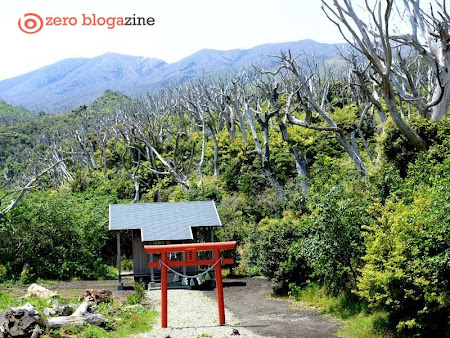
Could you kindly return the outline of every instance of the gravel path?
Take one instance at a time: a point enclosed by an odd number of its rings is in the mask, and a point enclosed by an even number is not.
[[[208,297],[200,291],[183,290],[173,289],[168,291],[168,328],[161,328],[161,322],[159,317],[151,332],[135,336],[140,338],[149,337],[153,337],[164,338],[169,336],[172,338],[184,338],[211,337],[215,338],[232,337],[233,329],[237,329],[240,333],[239,337],[260,338],[261,336],[243,327],[239,326],[239,320],[226,308],[226,325],[222,326],[218,325],[218,313],[217,304],[215,300]],[[151,303],[155,304],[157,310],[160,310],[161,293],[160,290],[153,290],[148,292],[148,297]]]

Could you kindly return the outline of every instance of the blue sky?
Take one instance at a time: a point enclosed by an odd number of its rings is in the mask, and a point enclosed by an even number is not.
[[[229,0],[225,1],[205,0],[129,0],[117,2],[100,0],[57,1],[53,0],[27,0],[25,1],[1,1],[0,6],[0,22],[2,50],[0,54],[0,80],[16,76],[63,59],[73,57],[93,57],[108,52],[116,52],[126,54],[159,58],[167,62],[174,62],[203,48],[208,48],[224,50],[238,48],[248,48],[264,43],[293,41],[305,39],[313,39],[320,42],[333,43],[343,41],[334,25],[328,21],[320,8],[320,0]],[[82,13],[89,17],[93,14],[104,17],[122,17],[131,16],[154,17],[156,22],[154,26],[117,27],[113,29],[81,25]],[[23,20],[26,13],[36,13],[44,19],[48,17],[75,17],[78,23],[73,26],[45,26],[37,34],[25,34],[18,27],[19,17]]]

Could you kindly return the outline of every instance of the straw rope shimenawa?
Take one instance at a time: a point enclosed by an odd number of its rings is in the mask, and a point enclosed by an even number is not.
[[[226,309],[227,325],[219,326],[217,315],[217,303],[212,299],[207,297],[200,291],[177,289],[168,290],[168,299],[170,306],[168,307],[169,327],[165,328],[161,328],[160,317],[157,323],[153,325],[153,329],[147,333],[134,336],[140,338],[145,338],[149,337],[156,338],[164,338],[168,336],[175,338],[195,338],[200,336],[218,338],[229,337],[262,338],[262,336],[256,334],[245,328],[239,326],[239,321],[234,314]],[[147,293],[147,297],[157,310],[160,306],[161,294],[159,290],[152,290]],[[233,329],[238,329],[239,335],[233,336]]]
[[[196,275],[186,275],[178,272],[170,267],[160,260],[159,259],[160,268],[162,264],[164,266],[175,275],[174,276],[173,282],[178,282],[180,277],[182,278],[182,284],[188,286],[186,285],[190,285],[192,286],[196,284],[192,284],[192,283],[194,279],[198,281],[198,285],[202,284],[203,280],[211,280],[211,278],[209,274],[215,267],[218,263],[222,263],[222,257],[220,257],[217,261],[206,270]],[[189,280],[191,280],[191,283],[189,283]]]

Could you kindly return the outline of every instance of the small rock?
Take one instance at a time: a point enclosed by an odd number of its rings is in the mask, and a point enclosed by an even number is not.
[[[240,335],[239,331],[237,330],[239,329],[233,329],[232,334],[230,335],[235,336],[236,336]]]
[[[22,298],[24,298],[32,296],[36,296],[42,298],[49,298],[57,296],[57,293],[39,285],[35,283],[33,283],[28,287],[27,292]]]

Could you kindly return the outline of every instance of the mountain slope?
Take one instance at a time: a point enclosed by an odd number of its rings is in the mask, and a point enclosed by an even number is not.
[[[31,119],[35,117],[35,115],[29,111],[25,110],[21,108],[10,105],[0,99],[0,125],[3,125],[7,126],[12,125],[26,121]]]
[[[89,102],[98,97],[106,90],[124,91],[124,89],[134,85],[137,80],[145,76],[152,74],[166,64],[162,60],[123,55],[114,53],[109,53],[91,59],[87,58],[66,59],[15,78],[6,80],[0,82],[0,98],[10,103],[21,106],[32,111],[42,110],[46,111],[69,110],[81,104]]]
[[[272,55],[279,55],[281,51],[291,50],[293,55],[305,53],[305,58],[314,58],[319,61],[335,60],[338,56],[336,48],[345,48],[345,44],[335,45],[323,44],[310,40],[303,41],[261,45],[250,49],[239,49],[224,51],[205,49],[197,52],[177,62],[170,64],[158,59],[132,56],[110,53],[93,58],[79,58],[67,59],[14,78],[0,81],[0,99],[35,112],[42,110],[47,112],[66,111],[79,105],[88,103],[98,97],[106,90],[114,90],[130,96],[149,91],[168,82],[177,84],[182,83],[189,79],[205,75],[218,75],[238,71],[253,64],[271,68],[275,67],[276,59],[267,56]]]

